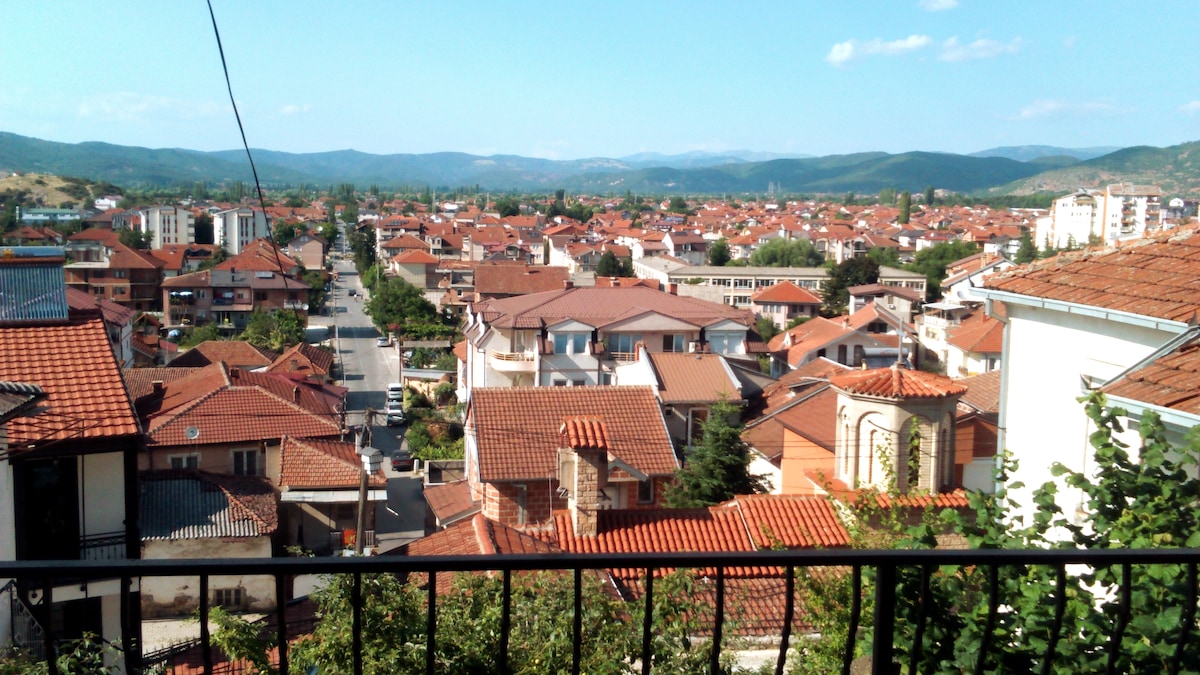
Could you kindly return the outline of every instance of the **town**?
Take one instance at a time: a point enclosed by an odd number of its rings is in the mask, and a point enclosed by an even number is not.
[[[1121,526],[1088,477],[1108,476],[1130,494],[1135,468],[1103,463],[1121,448],[1151,448],[1182,494],[1159,497],[1156,514],[1191,503],[1198,480],[1174,454],[1200,420],[1195,404],[1200,301],[1191,264],[1200,254],[1195,201],[1151,185],[1112,182],[1058,195],[1047,208],[970,205],[937,190],[804,198],[473,194],[395,194],[340,185],[336,192],[215,200],[194,197],[143,202],[122,194],[99,194],[84,208],[11,208],[0,248],[0,561],[225,561],[220,574],[114,572],[8,581],[0,608],[0,642],[43,661],[69,640],[95,635],[128,672],[240,672],[254,657],[211,647],[210,617],[230,631],[242,615],[295,644],[258,654],[279,669],[309,661],[351,673],[350,661],[330,660],[329,592],[349,592],[318,571],[245,572],[276,559],[368,558],[377,570],[427,557],[623,554],[628,565],[575,572],[575,610],[555,581],[512,599],[563,596],[562,616],[578,616],[585,581],[592,622],[616,625],[679,579],[666,566],[628,563],[665,554],[738,555],[916,548],[956,551],[1118,540],[1129,546],[1196,544],[1191,514],[1172,525]],[[851,578],[858,589],[861,568],[799,578],[789,563],[742,557],[724,567],[698,561],[686,581],[690,590],[663,639],[709,640],[705,650],[665,642],[654,649],[655,672],[695,672],[711,663],[767,672],[827,672],[859,656],[845,641]],[[424,630],[424,615],[410,593],[447,594],[443,615],[453,618],[461,582],[491,594],[496,576],[464,582],[447,568],[373,589]],[[651,663],[640,636],[587,640],[576,632],[574,663]],[[896,580],[893,603],[927,615],[931,562],[922,578]],[[434,663],[386,644],[373,647],[375,663]],[[1059,652],[1096,656],[1096,644],[1064,634]],[[951,657],[918,647],[904,655],[914,663]],[[509,567],[502,567],[508,617]]]

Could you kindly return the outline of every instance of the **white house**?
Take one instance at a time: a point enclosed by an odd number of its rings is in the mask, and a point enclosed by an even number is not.
[[[195,220],[191,211],[183,207],[163,205],[146,208],[138,212],[141,217],[139,231],[152,235],[151,248],[156,249],[171,245],[183,245],[195,243]]]
[[[989,278],[979,293],[986,299],[991,314],[1000,317],[995,305],[1002,302],[1006,312],[1004,337],[998,445],[1013,452],[1021,467],[1012,478],[1029,486],[1016,500],[1029,505],[1028,490],[1054,479],[1050,468],[1057,462],[1078,471],[1087,471],[1093,462],[1088,438],[1092,429],[1077,398],[1089,390],[1102,386],[1148,357],[1173,351],[1200,314],[1200,295],[1194,287],[1200,271],[1200,236],[1194,230],[1169,236],[1162,235],[1101,252],[1063,254],[1032,265],[1017,267]],[[1200,416],[1173,411],[1162,416],[1174,434],[1181,434],[1186,427],[1200,423]],[[1060,484],[1059,503],[1066,514],[1081,514],[1080,495]],[[1164,409],[1160,402],[1150,402],[1143,409]]]
[[[252,242],[260,238],[269,238],[271,234],[268,219],[262,210],[249,207],[242,207],[218,212],[213,215],[214,243],[224,248],[229,255],[238,255]]]

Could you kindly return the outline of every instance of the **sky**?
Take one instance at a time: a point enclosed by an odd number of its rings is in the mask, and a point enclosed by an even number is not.
[[[921,150],[968,153],[1004,145],[1046,144],[1067,147],[1169,145],[1200,139],[1200,62],[1194,38],[1200,6],[1196,1],[847,0],[840,2],[686,1],[524,2],[321,0],[212,0],[236,99],[250,147],[300,153],[353,149],[378,154],[456,151],[481,155],[508,154],[554,159],[745,150],[812,155]],[[0,130],[65,143],[95,141],[146,147],[224,150],[242,147],[205,0],[4,0],[0,5],[0,68]]]

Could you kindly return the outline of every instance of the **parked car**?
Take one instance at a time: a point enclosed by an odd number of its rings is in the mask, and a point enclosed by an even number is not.
[[[397,426],[403,424],[406,418],[401,401],[395,401],[389,400],[385,412],[385,421],[387,426]]]
[[[382,336],[377,339],[377,347],[391,347],[391,340],[389,336]]]
[[[349,289],[348,294],[351,297],[356,297],[357,295],[357,290],[353,288]]]
[[[414,460],[410,452],[404,449],[398,449],[391,459],[391,465],[393,470],[398,471],[412,471],[414,467]]]

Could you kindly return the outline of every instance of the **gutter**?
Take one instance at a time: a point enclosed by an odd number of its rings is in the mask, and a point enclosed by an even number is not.
[[[996,476],[1000,474],[1003,453],[1007,450],[1006,440],[1010,363],[1010,338],[1011,328],[1009,319],[993,311],[993,301],[997,299],[988,293],[984,293],[985,303],[985,315],[1003,324],[1002,337],[1002,356],[1000,384],[1000,403],[997,421],[997,454],[993,459]],[[1000,482],[997,477],[993,495],[1000,490]]]
[[[990,313],[991,301],[998,300],[1010,304],[1025,306],[1096,318],[1173,333],[1182,332],[1189,327],[1189,323],[1137,314],[1120,310],[1106,309],[1072,302],[1040,298],[988,288],[979,288],[975,291],[983,296]]]

